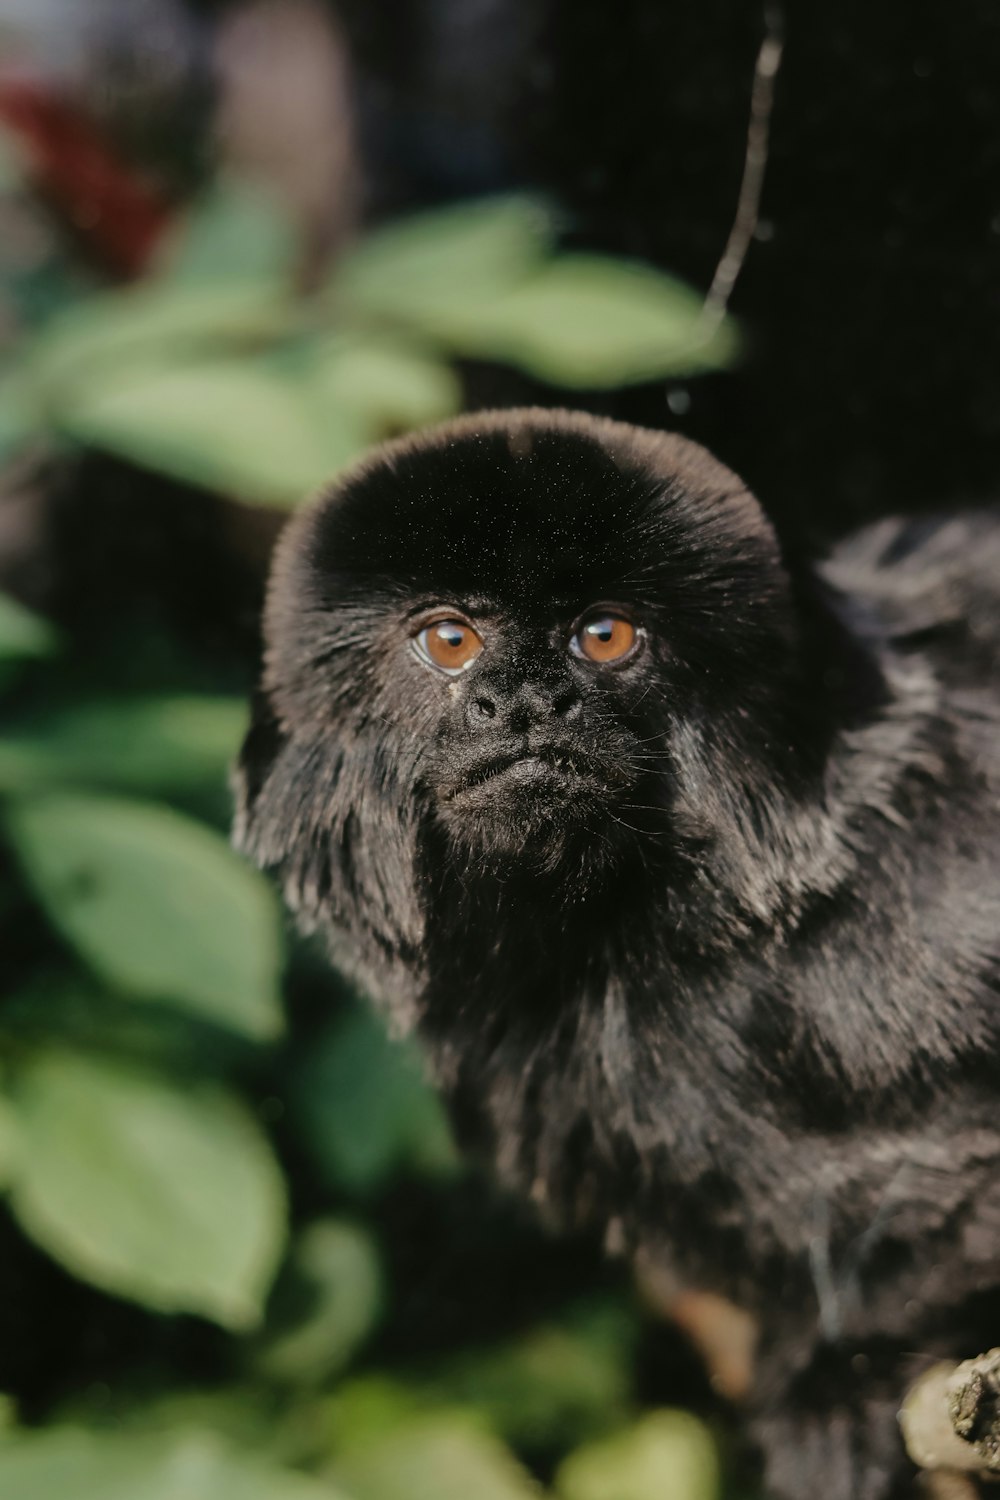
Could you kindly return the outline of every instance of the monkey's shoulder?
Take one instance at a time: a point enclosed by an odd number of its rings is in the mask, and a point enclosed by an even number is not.
[[[1000,505],[978,510],[919,518],[890,518],[862,530],[838,546],[823,566],[823,575],[875,622],[884,638],[901,650],[919,648],[954,672],[979,677],[1000,674]]]

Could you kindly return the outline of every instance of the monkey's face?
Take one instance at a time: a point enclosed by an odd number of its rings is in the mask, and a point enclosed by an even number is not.
[[[627,816],[645,765],[640,700],[649,687],[648,632],[633,605],[614,599],[579,610],[575,597],[550,597],[543,608],[518,594],[505,597],[476,592],[444,590],[433,603],[418,602],[405,623],[406,659],[398,664],[408,700],[424,707],[423,722],[434,725],[421,758],[421,783],[433,813],[456,843],[551,863],[575,837],[604,839],[606,824]]]
[[[790,637],[787,584],[770,527],[737,478],[684,440],[565,413],[529,411],[470,417],[382,450],[296,518],[282,543],[269,597],[263,708],[270,730],[247,741],[242,841],[265,863],[298,867],[310,865],[319,901],[337,863],[353,882],[359,860],[372,862],[379,882],[395,858],[411,858],[428,829],[469,862],[487,856],[552,870],[571,858],[614,861],[635,840],[668,838],[678,785],[709,774],[694,762],[709,739],[746,762],[751,741],[770,735],[775,681],[781,677]]]

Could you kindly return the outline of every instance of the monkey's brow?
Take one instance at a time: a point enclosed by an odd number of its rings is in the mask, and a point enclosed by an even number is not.
[[[409,619],[429,610],[452,607],[468,615],[486,618],[537,616],[540,624],[575,618],[584,609],[612,599],[614,594],[596,586],[588,580],[574,580],[573,587],[531,588],[503,594],[485,594],[443,585],[438,591],[427,588],[412,597],[405,607],[404,618]]]
[[[404,614],[405,618],[410,619],[429,610],[452,607],[464,613],[479,613],[491,608],[496,613],[497,607],[495,603],[480,600],[451,589],[443,589],[436,592],[428,591],[407,604]]]

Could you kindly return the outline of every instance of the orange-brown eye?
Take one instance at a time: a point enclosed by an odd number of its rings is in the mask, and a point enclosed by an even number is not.
[[[418,651],[429,662],[442,671],[452,674],[460,672],[478,657],[483,648],[483,641],[472,627],[458,620],[446,619],[436,621],[422,629],[415,638]]]
[[[585,619],[571,640],[571,648],[576,654],[596,663],[612,662],[622,659],[632,651],[637,642],[638,634],[635,626],[628,619],[609,613],[600,612]]]

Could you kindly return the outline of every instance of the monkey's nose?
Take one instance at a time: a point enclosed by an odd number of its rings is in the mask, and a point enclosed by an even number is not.
[[[526,682],[510,693],[482,685],[470,697],[467,707],[467,717],[470,727],[477,732],[487,729],[522,732],[537,724],[555,719],[571,719],[578,712],[581,702],[580,694],[573,682],[564,680],[554,684]]]

